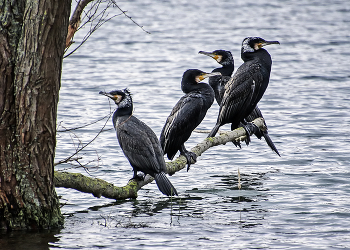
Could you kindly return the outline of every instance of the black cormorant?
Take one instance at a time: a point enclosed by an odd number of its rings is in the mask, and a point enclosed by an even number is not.
[[[211,106],[214,100],[214,91],[208,84],[199,82],[208,77],[221,74],[219,72],[207,73],[197,69],[190,69],[184,72],[181,84],[181,89],[185,94],[175,105],[167,119],[160,136],[160,142],[164,152],[164,154],[167,154],[168,159],[172,160],[176,153],[180,150],[180,154],[186,157],[188,166],[187,170],[188,172],[192,158],[196,162],[196,154],[186,150],[184,144],[189,138],[193,130],[201,123],[205,116],[207,111]]]
[[[222,50],[216,50],[212,52],[199,51],[199,53],[211,57],[223,66],[215,69],[211,72],[220,72],[222,76],[213,76],[209,78],[209,84],[213,89],[215,93],[215,99],[220,106],[225,90],[225,86],[231,78],[232,74],[234,70],[234,60],[230,51]],[[262,135],[270,148],[280,156],[280,155],[277,149],[269,136],[267,131],[256,130],[254,134],[261,140]],[[255,108],[245,119],[246,122],[251,122],[257,118],[261,117],[263,118],[262,114],[257,105]],[[267,130],[266,122],[264,121],[265,126]],[[239,143],[235,143],[235,145],[240,145]]]
[[[215,98],[218,104],[219,105],[220,105],[225,91],[225,86],[228,81],[229,81],[234,70],[234,60],[230,51],[222,50],[216,50],[212,52],[199,51],[200,54],[206,55],[211,57],[217,61],[222,67],[214,69],[212,72],[220,72],[222,76],[213,76],[209,78],[209,84],[213,89],[215,94]]]
[[[225,91],[220,107],[219,114],[216,125],[209,134],[208,137],[212,137],[215,136],[220,126],[231,122],[231,129],[233,130],[237,128],[241,121],[253,111],[263,95],[268,85],[272,62],[270,54],[264,49],[261,47],[272,44],[279,44],[279,41],[267,41],[259,37],[247,37],[242,41],[241,57],[244,62],[238,69],[228,83],[226,84]],[[249,130],[248,126],[244,125],[245,130]],[[249,138],[249,131],[247,131],[247,135]]]
[[[102,91],[98,93],[110,98],[118,105],[118,109],[114,112],[112,121],[117,134],[117,138],[119,142],[121,149],[133,168],[134,174],[133,178],[138,178],[137,171],[141,171],[145,174],[149,174],[154,178],[159,189],[162,193],[169,196],[173,195],[177,195],[177,191],[166,176],[165,174],[167,171],[162,149],[157,137],[150,127],[132,115],[133,109],[133,104],[131,94],[127,88],[123,90],[117,90],[107,93]]]

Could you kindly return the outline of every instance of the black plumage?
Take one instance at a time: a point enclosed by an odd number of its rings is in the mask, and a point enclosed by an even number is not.
[[[114,112],[112,121],[117,134],[117,138],[119,142],[121,149],[133,168],[134,174],[133,178],[140,178],[137,174],[138,171],[151,175],[154,178],[159,189],[162,193],[169,196],[173,195],[177,195],[177,191],[166,176],[165,174],[167,171],[162,149],[157,137],[150,127],[132,115],[133,109],[133,104],[130,92],[126,89],[122,90],[118,90],[107,93],[101,91],[100,93],[112,99],[118,105],[118,109]]]
[[[247,37],[242,41],[241,56],[244,62],[237,70],[234,75],[226,85],[224,95],[220,107],[218,119],[216,124],[210,133],[208,137],[212,137],[215,136],[220,126],[231,122],[231,129],[234,130],[239,126],[240,122],[252,112],[262,97],[268,85],[271,69],[272,62],[270,54],[264,49],[261,47],[271,44],[279,44],[279,41],[265,41],[264,39],[257,37]],[[245,126],[244,127],[249,135],[249,128]]]
[[[197,69],[190,69],[184,72],[181,84],[181,89],[185,94],[175,105],[167,119],[160,136],[160,142],[164,152],[164,154],[167,154],[168,159],[172,160],[176,153],[180,150],[180,154],[186,157],[188,166],[187,171],[189,168],[191,163],[191,159],[195,162],[197,157],[195,153],[186,150],[184,144],[189,138],[193,130],[201,123],[214,100],[214,91],[208,84],[199,82],[206,78],[215,75],[221,75],[217,72],[213,73],[206,73]]]
[[[218,104],[220,105],[224,95],[225,90],[225,86],[231,78],[232,74],[234,70],[234,60],[230,51],[224,50],[216,50],[212,52],[199,51],[199,53],[211,57],[219,63],[223,67],[216,68],[211,72],[220,72],[222,76],[213,76],[209,78],[209,84],[213,89],[215,93],[215,98]],[[263,131],[259,129],[255,129],[254,133],[260,140],[263,135],[266,142],[270,148],[280,156],[280,155],[277,149],[268,134],[266,122],[264,121],[265,126],[267,131]],[[244,119],[247,122],[251,122],[257,118],[262,117],[263,119],[263,115],[257,105],[254,110]],[[238,126],[244,126],[245,122],[243,122]],[[237,141],[234,145],[240,145]]]
[[[211,76],[209,79],[209,84],[213,89],[215,94],[215,98],[219,106],[220,105],[225,91],[225,86],[226,84],[230,79],[234,70],[234,60],[230,51],[222,50],[216,50],[212,52],[199,51],[200,54],[206,55],[211,57],[219,63],[219,64],[223,66],[219,68],[215,68],[212,72],[220,72],[222,76]]]

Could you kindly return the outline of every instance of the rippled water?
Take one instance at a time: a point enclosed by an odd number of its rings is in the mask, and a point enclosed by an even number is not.
[[[136,200],[116,201],[61,188],[56,189],[64,204],[62,211],[66,216],[64,229],[47,236],[41,234],[20,236],[24,243],[15,243],[13,235],[8,245],[31,245],[33,249],[50,248],[75,249],[171,249],[350,249],[350,208],[349,133],[350,53],[348,47],[350,25],[350,5],[344,0],[324,2],[307,0],[295,1],[262,0],[256,1],[165,1],[136,0],[117,3],[151,34],[147,34],[125,17],[119,16],[102,26],[78,52],[65,59],[60,96],[58,121],[61,129],[80,126],[98,120],[115,108],[106,98],[97,94],[101,90],[107,91],[128,87],[134,95],[134,115],[146,123],[159,135],[166,118],[174,105],[181,96],[180,83],[183,72],[190,67],[210,71],[219,65],[213,60],[197,53],[201,50],[208,51],[219,49],[231,50],[237,66],[241,65],[240,44],[245,36],[260,36],[268,40],[280,40],[281,46],[267,46],[273,60],[270,84],[259,105],[269,126],[269,132],[282,157],[275,155],[264,142],[254,138],[250,146],[239,150],[229,144],[212,148],[203,154],[189,172],[182,170],[169,178],[180,194],[179,199],[171,200],[161,194],[154,183],[144,187]],[[81,155],[83,164],[90,162],[90,176],[101,178],[118,185],[125,185],[132,176],[132,169],[120,150],[111,121],[105,126],[111,130],[101,134]],[[86,143],[96,135],[107,120],[102,121],[71,133],[58,133],[56,161],[67,157],[80,142]],[[215,125],[218,107],[215,102],[199,128],[209,130]],[[205,138],[205,134],[194,133],[186,145],[189,149]],[[237,170],[241,173],[242,190],[237,189]],[[76,35],[75,41],[79,43],[87,28]],[[87,174],[83,169],[70,169],[69,171]],[[70,168],[67,164],[56,169]]]

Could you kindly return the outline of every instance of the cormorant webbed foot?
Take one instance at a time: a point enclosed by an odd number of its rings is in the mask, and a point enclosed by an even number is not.
[[[264,131],[263,131],[258,128],[255,132],[254,130],[254,135],[259,139],[261,140],[262,136],[263,138]]]
[[[196,161],[197,155],[195,153],[191,152],[187,151],[189,152],[185,152],[187,153],[181,155],[184,155],[186,157],[188,166],[187,169],[187,171],[189,171],[191,163],[191,161],[192,159],[195,163]]]
[[[241,146],[240,141],[232,141],[232,142],[235,146],[240,148],[241,150]]]
[[[182,145],[180,151],[180,155],[182,155],[186,158],[188,167],[187,166],[187,171],[189,171],[192,159],[195,163],[196,162],[197,156],[195,153],[185,150],[187,149],[183,146],[185,145]]]
[[[134,173],[134,175],[129,181],[134,179],[138,181],[143,181],[144,180],[146,175],[142,173],[137,174],[136,170]]]
[[[246,140],[245,138],[246,145],[250,145],[249,144],[251,140],[250,141],[250,136],[253,134],[259,133],[259,131],[260,129],[254,124],[250,122],[248,122],[242,125],[244,126],[241,126],[245,129],[246,133]]]

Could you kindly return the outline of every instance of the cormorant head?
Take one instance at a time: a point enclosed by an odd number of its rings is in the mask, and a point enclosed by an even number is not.
[[[267,41],[259,37],[248,37],[244,39],[242,43],[242,53],[250,52],[254,52],[260,49],[264,46],[272,44],[281,44],[277,41]]]
[[[193,86],[197,85],[198,83],[211,76],[221,75],[221,73],[220,72],[216,72],[208,73],[202,71],[198,69],[189,69],[184,72],[181,84],[182,91],[185,93],[187,93],[193,90]]]
[[[232,55],[230,51],[222,50],[216,50],[212,52],[199,51],[198,53],[201,54],[209,56],[216,60],[219,64],[224,65],[233,64],[233,59]]]
[[[183,75],[182,81],[184,81],[188,83],[194,83],[196,84],[211,76],[221,75],[221,73],[219,72],[207,73],[202,71],[198,69],[189,69],[185,71]]]
[[[115,90],[108,93],[109,92],[105,92],[101,91],[98,93],[106,96],[110,98],[117,104],[119,108],[124,107],[132,107],[132,100],[130,91],[126,88],[122,90]]]

